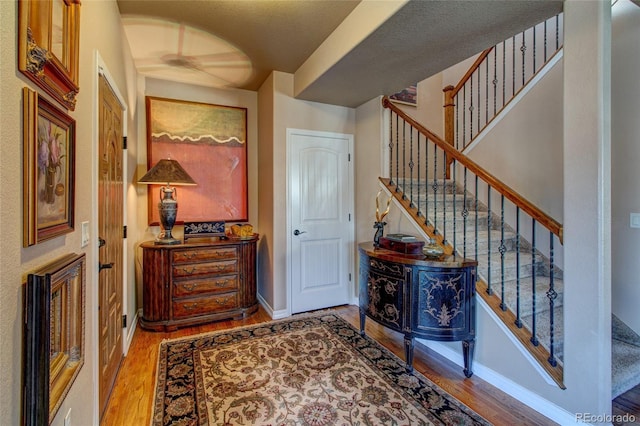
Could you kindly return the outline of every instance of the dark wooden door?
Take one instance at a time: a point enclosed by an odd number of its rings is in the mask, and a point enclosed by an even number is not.
[[[104,77],[100,75],[99,90],[99,176],[98,180],[99,214],[98,222],[99,238],[99,260],[100,264],[99,281],[99,400],[101,417],[105,408],[123,356],[122,340],[123,258],[123,168],[122,123],[123,109],[118,99]]]

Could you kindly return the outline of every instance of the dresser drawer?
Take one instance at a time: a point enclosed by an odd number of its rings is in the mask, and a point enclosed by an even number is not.
[[[237,292],[232,292],[213,296],[191,299],[173,300],[173,317],[176,319],[214,313],[220,311],[230,310],[238,307],[237,296]]]
[[[238,289],[238,275],[224,275],[197,279],[187,279],[174,281],[174,288],[173,295],[176,297],[182,297],[204,293],[225,292],[233,291]]]
[[[238,269],[236,260],[231,260],[227,261],[209,262],[191,264],[184,264],[174,265],[172,269],[172,276],[176,279],[192,277],[196,277],[204,275],[219,274],[229,274],[237,272]]]
[[[390,262],[377,259],[373,258],[368,258],[368,265],[371,271],[399,278],[403,278],[405,273],[403,265],[398,263]]]
[[[173,262],[174,264],[181,263],[188,263],[212,260],[218,260],[233,259],[237,257],[237,251],[236,247],[222,247],[218,248],[210,248],[204,249],[198,248],[173,251],[172,256]]]

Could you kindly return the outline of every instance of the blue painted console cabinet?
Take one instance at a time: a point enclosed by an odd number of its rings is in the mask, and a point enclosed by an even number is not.
[[[360,333],[364,335],[366,317],[393,330],[403,333],[407,370],[412,371],[414,339],[419,338],[442,341],[462,341],[464,364],[464,374],[469,378],[472,374],[472,363],[475,340],[475,289],[477,265],[476,261],[453,256],[444,256],[436,260],[430,260],[423,255],[406,254],[381,248],[374,248],[373,242],[359,243],[359,293]]]

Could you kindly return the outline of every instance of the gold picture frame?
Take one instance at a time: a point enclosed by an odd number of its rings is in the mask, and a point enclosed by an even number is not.
[[[69,110],[74,110],[79,89],[78,81],[79,69],[79,46],[80,0],[19,0],[19,18],[18,67],[21,72]]]
[[[25,87],[23,91],[23,246],[27,247],[70,232],[74,231],[75,181],[75,120],[60,110],[35,92]]]
[[[161,159],[171,158],[178,161],[198,185],[180,187],[178,194],[179,211],[176,223],[225,221],[226,222],[246,222],[248,218],[248,189],[247,108],[146,96],[147,147],[147,165],[149,170]],[[148,185],[148,225],[156,225],[160,224],[157,195],[161,185]]]
[[[28,275],[24,290],[23,377],[24,388],[22,409],[23,413],[23,425],[46,425],[51,423],[84,363],[85,357],[85,325],[86,255],[71,253],[48,264],[35,272]]]

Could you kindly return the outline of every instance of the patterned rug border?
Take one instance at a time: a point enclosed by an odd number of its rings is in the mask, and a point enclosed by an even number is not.
[[[197,340],[208,337],[212,337],[249,329],[264,327],[270,327],[276,324],[328,316],[332,317],[352,330],[362,338],[367,340],[387,356],[396,361],[399,365],[404,366],[405,361],[382,344],[368,335],[360,336],[360,330],[333,310],[322,310],[318,311],[295,314],[286,318],[274,319],[265,322],[242,325],[222,330],[212,331],[208,331],[188,336],[173,338],[167,338],[162,340],[159,345],[156,363],[156,370],[151,420],[150,425],[155,426],[154,417],[159,388],[159,383],[161,376],[159,373],[161,358],[164,352],[162,347],[166,345]],[[417,370],[414,369],[410,374],[439,391],[468,411],[468,415],[478,421],[491,425],[489,421],[457,398]],[[363,360],[374,368],[379,368],[364,355]]]

